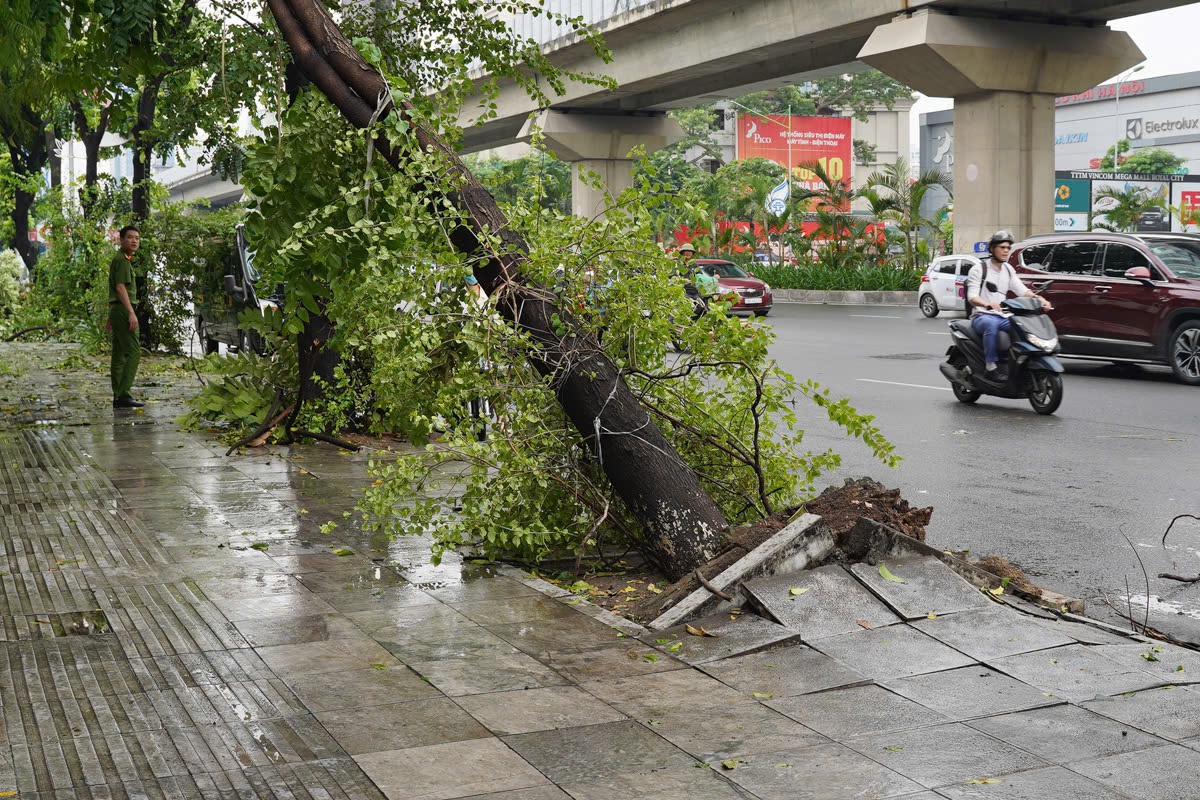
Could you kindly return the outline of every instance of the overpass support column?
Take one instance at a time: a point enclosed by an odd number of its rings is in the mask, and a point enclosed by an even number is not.
[[[533,139],[535,129],[540,131],[547,146],[560,159],[572,163],[572,211],[576,216],[593,217],[605,210],[605,191],[615,197],[633,184],[632,171],[634,160],[629,157],[631,151],[640,146],[648,154],[681,139],[684,133],[676,121],[664,115],[617,115],[544,110],[525,123],[519,138],[522,142]],[[590,171],[600,176],[600,187],[594,186],[585,177]]]
[[[858,55],[861,60],[929,96],[954,97],[954,244],[956,252],[969,252],[974,242],[985,240],[997,229],[1008,228],[1018,238],[1053,230],[1054,194],[1054,101],[1057,96],[1082,92],[1145,58],[1127,33],[1104,28],[964,17],[926,9],[898,18],[876,29]]]

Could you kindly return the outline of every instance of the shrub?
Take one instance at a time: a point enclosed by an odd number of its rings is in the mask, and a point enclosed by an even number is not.
[[[12,315],[16,312],[20,299],[21,288],[20,283],[20,276],[24,273],[23,264],[18,254],[9,248],[0,252],[0,317],[7,317]]]
[[[827,267],[817,264],[790,265],[786,264],[759,264],[752,267],[756,276],[768,282],[773,288],[834,291],[916,291],[919,287],[922,272],[885,265],[870,265],[859,268]]]

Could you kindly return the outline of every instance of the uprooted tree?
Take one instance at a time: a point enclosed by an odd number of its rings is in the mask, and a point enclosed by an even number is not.
[[[777,420],[790,418],[789,397],[803,393],[826,410],[830,419],[869,444],[884,462],[895,463],[891,447],[844,401],[835,403],[811,383],[798,387],[765,357],[770,333],[759,326],[745,327],[716,310],[704,327],[677,332],[687,302],[671,266],[645,233],[605,239],[595,232],[636,228],[633,216],[615,223],[566,220],[547,209],[518,211],[515,226],[437,134],[447,119],[431,122],[428,98],[396,99],[393,87],[417,85],[374,67],[380,61],[369,40],[351,43],[314,0],[269,0],[295,63],[355,130],[366,131],[366,167],[356,172],[343,165],[362,158],[363,135],[334,132],[345,124],[305,92],[250,157],[248,185],[259,199],[260,258],[289,263],[285,335],[301,334],[306,320],[330,310],[341,348],[361,348],[375,373],[366,393],[377,401],[389,382],[406,387],[390,399],[402,428],[415,420],[446,431],[424,465],[410,458],[401,485],[408,493],[380,493],[367,513],[391,517],[397,502],[416,512],[399,515],[412,531],[444,519],[412,499],[414,487],[429,491],[437,466],[449,455],[475,472],[471,487],[456,499],[460,510],[450,516],[473,526],[459,539],[491,540],[501,526],[502,540],[525,553],[548,552],[530,544],[539,524],[570,528],[574,542],[559,537],[555,546],[582,549],[603,526],[632,534],[631,539],[672,579],[691,571],[722,548],[727,520],[765,515],[795,499],[796,478],[784,477],[791,465],[809,487],[814,476],[838,463],[831,452],[790,463],[800,437],[768,441]],[[503,389],[479,391],[492,405],[495,436],[474,449],[453,418],[477,375],[486,370]],[[445,294],[458,295],[454,269],[475,274],[508,333],[474,350],[465,339],[481,331],[485,337],[493,314],[446,311]],[[426,287],[451,321],[435,338],[436,316],[430,318],[418,300],[392,306],[377,296],[437,270],[451,276],[453,292]],[[645,317],[630,293],[628,275],[661,289],[647,301],[656,312]],[[687,361],[667,363],[662,342],[681,335],[692,353]],[[438,412],[416,408],[407,387],[419,387],[443,399]],[[588,269],[586,286],[558,278],[564,260]],[[553,444],[543,461],[511,459],[512,452]],[[406,12],[438,14],[434,4],[406,5]],[[363,293],[365,280],[390,281],[379,292]],[[462,98],[443,88],[442,107]],[[639,198],[616,200],[618,215]],[[505,492],[502,517],[492,496]],[[219,406],[221,389],[205,389]],[[453,536],[437,539],[444,547],[455,543]],[[387,175],[373,153],[391,165]],[[442,242],[431,250],[419,238]],[[457,373],[444,367],[457,357]]]
[[[356,127],[367,129],[388,114],[396,114],[415,131],[415,141],[426,151],[439,153],[441,162],[458,168],[454,180],[461,188],[446,195],[445,200],[463,212],[448,235],[456,248],[477,258],[472,271],[489,296],[496,296],[499,314],[530,336],[529,360],[541,374],[551,376],[558,399],[590,449],[604,454],[603,469],[615,491],[646,530],[656,562],[675,579],[709,560],[722,548],[726,518],[701,486],[698,478],[664,437],[590,333],[561,328],[570,313],[556,306],[552,292],[527,280],[520,271],[529,247],[511,231],[495,201],[433,132],[424,129],[406,100],[392,97],[385,79],[363,59],[316,0],[270,0],[269,6],[298,66]],[[397,168],[412,155],[383,135],[374,142],[381,155]]]

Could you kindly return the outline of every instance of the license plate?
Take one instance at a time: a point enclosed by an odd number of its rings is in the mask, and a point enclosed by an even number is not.
[[[760,304],[764,301],[760,296],[755,298],[743,298],[743,303],[748,305],[755,304]]]

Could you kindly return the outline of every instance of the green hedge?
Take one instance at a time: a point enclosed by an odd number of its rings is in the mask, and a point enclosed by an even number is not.
[[[801,265],[755,264],[750,267],[756,276],[768,282],[773,288],[834,291],[917,291],[924,270],[912,270],[890,266],[865,266],[857,269],[828,267],[817,264]]]

